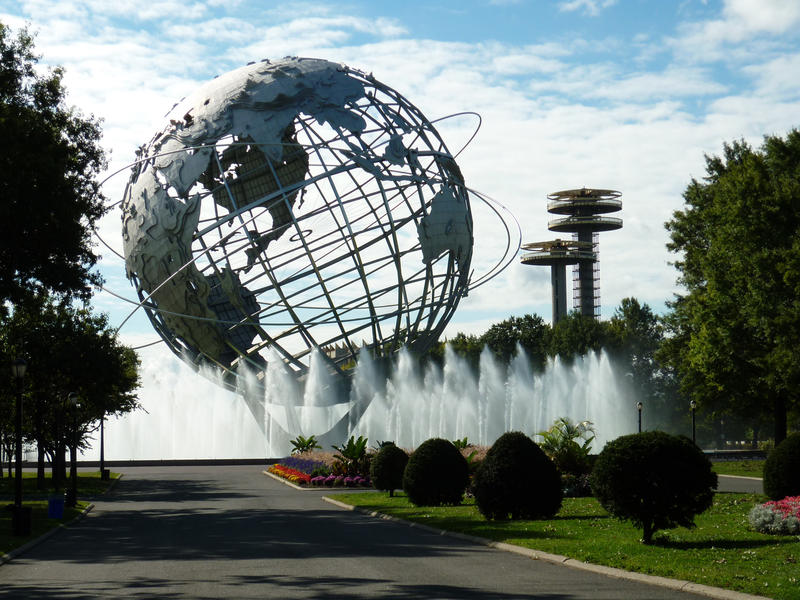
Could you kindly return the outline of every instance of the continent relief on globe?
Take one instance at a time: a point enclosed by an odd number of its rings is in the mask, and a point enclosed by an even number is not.
[[[168,124],[137,152],[137,160],[122,201],[123,242],[127,275],[134,283],[141,299],[157,309],[164,325],[154,324],[161,335],[179,339],[191,350],[226,368],[241,354],[263,361],[250,351],[256,335],[268,341],[269,335],[252,316],[260,312],[256,294],[240,283],[240,275],[248,272],[272,243],[284,237],[296,220],[295,209],[307,183],[312,150],[297,141],[298,115],[311,115],[318,123],[358,136],[368,126],[363,116],[351,107],[365,98],[364,82],[350,75],[337,64],[323,60],[293,58],[275,62],[263,61],[223,74],[174,106],[167,116]],[[225,266],[205,276],[195,263],[201,258],[192,244],[202,237],[201,206],[205,199],[212,198],[221,219],[232,225],[233,219],[258,206],[267,210],[272,220],[269,230],[247,230],[250,245],[245,249],[246,264],[234,270]],[[472,246],[472,219],[465,201],[448,185],[442,185],[430,204],[430,211],[418,223],[417,234],[426,265],[449,250],[457,261],[469,262]],[[373,156],[353,145],[349,160],[378,178],[390,178],[381,163],[401,164],[412,159],[399,136],[393,134],[382,156]],[[443,159],[440,166],[458,185],[464,182],[454,161]]]

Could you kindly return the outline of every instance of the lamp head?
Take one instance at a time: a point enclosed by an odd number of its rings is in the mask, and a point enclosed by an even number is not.
[[[20,380],[24,377],[26,371],[27,365],[26,361],[21,358],[17,358],[12,364],[12,374],[15,379]]]

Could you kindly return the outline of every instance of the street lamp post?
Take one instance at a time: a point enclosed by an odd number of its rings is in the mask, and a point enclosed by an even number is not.
[[[105,468],[104,449],[104,429],[105,413],[103,412],[100,423],[100,466],[101,480],[110,480],[110,475],[109,471]]]
[[[23,382],[27,366],[26,362],[21,358],[17,358],[12,365],[12,374],[16,383],[17,393],[15,413],[15,492],[14,511],[12,521],[12,527],[14,535],[26,536],[30,534],[31,527],[29,511],[24,511],[22,505],[22,431],[23,409],[22,405],[23,387]]]
[[[71,482],[70,487],[67,491],[65,501],[65,505],[69,507],[74,507],[77,503],[77,441],[78,437],[77,426],[77,411],[80,407],[77,394],[70,392],[68,399],[71,406],[73,418],[73,435],[70,446],[71,463],[70,466],[70,476]]]
[[[638,412],[638,432],[641,433],[642,431],[642,413],[643,403],[639,400],[636,405]]]
[[[696,402],[691,399],[690,404],[692,423],[692,441],[696,444],[696,428],[695,413],[697,406]]]

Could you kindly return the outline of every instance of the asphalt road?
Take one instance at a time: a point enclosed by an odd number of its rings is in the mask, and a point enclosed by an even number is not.
[[[341,509],[321,501],[320,496],[331,491],[296,491],[263,475],[260,468],[252,466],[123,468],[124,480],[82,521],[0,567],[0,598],[50,599],[99,598],[205,598],[357,599],[361,598],[503,600],[534,598],[542,600],[661,599],[690,600],[701,596],[604,576],[528,558],[392,522]]]
[[[723,492],[748,493],[763,494],[763,484],[762,479],[747,477],[718,475],[718,485],[717,490]]]

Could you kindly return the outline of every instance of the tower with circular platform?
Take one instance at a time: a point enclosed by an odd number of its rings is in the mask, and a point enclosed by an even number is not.
[[[553,325],[566,315],[566,265],[573,265],[573,308],[585,316],[600,317],[599,260],[599,233],[622,228],[622,219],[606,215],[622,209],[621,192],[613,190],[580,188],[555,192],[548,195],[548,212],[560,217],[549,221],[548,228],[552,232],[572,234],[572,240],[557,240],[524,244],[523,249],[533,251],[522,255],[521,260],[523,264],[551,266],[553,319]]]

